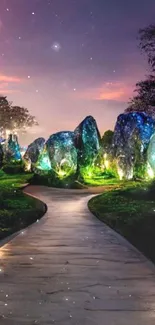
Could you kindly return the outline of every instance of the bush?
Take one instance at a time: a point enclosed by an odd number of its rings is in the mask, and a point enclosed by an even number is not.
[[[22,162],[10,162],[12,163],[7,163],[3,166],[2,171],[6,173],[6,174],[10,174],[12,175],[17,174],[24,173],[24,169],[23,164]]]
[[[0,178],[6,178],[6,176],[5,172],[1,169],[0,170]]]

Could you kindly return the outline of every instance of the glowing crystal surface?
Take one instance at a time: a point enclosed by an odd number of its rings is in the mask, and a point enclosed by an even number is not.
[[[50,159],[51,165],[51,167],[54,172],[58,177],[58,178],[63,179],[67,177],[75,174],[77,169],[77,151],[75,147],[74,140],[74,133],[69,131],[65,131],[67,132],[59,132],[50,136],[50,137],[46,143],[47,151]]]
[[[44,147],[45,141],[45,139],[43,138],[39,138],[37,139],[29,145],[27,149],[25,154],[24,155],[24,159],[26,160],[30,160],[31,162],[31,163],[35,164],[37,161],[40,154]]]
[[[149,169],[148,167],[149,173],[150,175],[151,173],[151,169],[152,171],[152,175],[154,174],[155,176],[155,135],[154,133],[150,140],[149,146],[147,152],[147,160],[150,167]]]
[[[155,123],[152,118],[148,116],[144,113],[138,113],[134,113],[122,114],[118,116],[115,128],[113,140],[113,147],[114,155],[117,160],[118,174],[122,176],[119,177],[129,179],[133,177],[136,172],[136,169],[142,168],[146,161],[146,151],[151,137],[154,132],[155,128]]]
[[[76,147],[78,151],[78,170],[82,175],[83,176],[87,177],[92,177],[95,170],[97,166],[97,159],[100,152],[100,143],[101,139],[99,131],[95,120],[92,116],[87,116],[74,131],[75,135],[75,141]]]
[[[39,156],[36,164],[35,165],[36,169],[42,170],[43,171],[47,171],[51,170],[51,164],[49,156],[47,150],[46,145],[45,145]]]
[[[9,159],[16,161],[21,160],[21,156],[20,147],[18,142],[18,138],[17,135],[14,135],[10,134],[8,140],[6,144],[6,159],[8,156],[9,160],[11,160]]]

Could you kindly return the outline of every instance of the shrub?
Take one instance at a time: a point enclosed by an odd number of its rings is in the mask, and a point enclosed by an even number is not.
[[[6,163],[3,167],[2,169],[4,173],[5,172],[7,174],[17,174],[24,173],[24,169],[23,164],[22,162],[9,162],[11,163]]]

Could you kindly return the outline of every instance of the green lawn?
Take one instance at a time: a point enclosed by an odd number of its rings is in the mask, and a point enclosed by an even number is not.
[[[94,198],[89,201],[88,205],[90,209],[97,217],[126,238],[147,256],[155,262],[155,184],[150,185],[146,183],[137,184],[139,183],[126,183],[123,188],[118,190],[106,191],[105,193]]]
[[[12,175],[14,176],[7,175],[4,173],[0,173],[0,240],[7,236],[21,229],[26,227],[37,220],[37,219],[41,218],[45,210],[45,206],[39,201],[33,198],[27,196],[22,192],[21,187],[28,182],[32,175],[28,174]]]

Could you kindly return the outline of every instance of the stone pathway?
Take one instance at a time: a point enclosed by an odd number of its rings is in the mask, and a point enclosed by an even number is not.
[[[48,212],[42,220],[22,232],[10,242],[0,249],[0,325],[29,325],[36,324],[45,325],[49,324],[68,325],[155,325],[155,270],[152,264],[148,261],[122,238],[98,220],[88,211],[87,202],[92,195],[85,190],[63,190],[40,187],[30,187],[25,190],[48,204]]]

